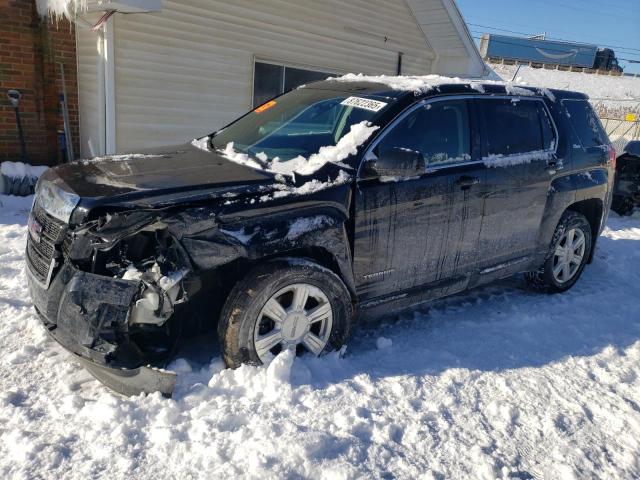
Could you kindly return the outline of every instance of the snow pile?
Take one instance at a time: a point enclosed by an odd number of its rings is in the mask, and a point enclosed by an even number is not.
[[[303,478],[470,478],[477,479],[552,478],[638,478],[640,474],[640,315],[636,304],[640,277],[640,212],[627,219],[612,214],[593,261],[572,291],[550,297],[525,290],[521,279],[510,279],[391,318],[381,324],[358,327],[344,359],[334,353],[319,359],[283,352],[266,367],[244,366],[236,370],[224,370],[214,336],[195,340],[170,367],[179,373],[174,399],[164,399],[158,394],[128,398],[118,397],[89,376],[69,355],[51,341],[34,313],[25,284],[24,255],[27,216],[32,198],[0,197],[0,412],[0,478]]]
[[[4,194],[19,195],[23,196],[33,194],[38,178],[49,168],[44,166],[33,166],[20,162],[13,162],[5,161],[0,164],[0,194]]]
[[[308,160],[303,157],[297,157],[294,161],[298,160],[301,164],[292,172],[307,175],[312,174],[320,169],[327,163],[332,163],[339,164],[351,155],[355,155],[359,147],[367,141],[373,133],[380,128],[372,125],[368,122],[364,121],[357,124],[352,125],[350,131],[340,139],[335,146],[325,146],[320,148],[319,152],[310,156]]]
[[[34,166],[19,162],[15,162],[5,161],[0,164],[0,173],[6,177],[16,179],[21,179],[27,177],[34,178],[38,178],[49,168],[45,166]]]
[[[261,170],[263,166],[253,160],[251,158],[248,154],[241,153],[234,150],[234,142],[229,142],[224,150],[221,150],[220,153],[226,158],[231,161],[250,168],[257,169]]]
[[[191,144],[195,147],[201,150],[207,151],[211,151],[210,150],[209,146],[210,136],[204,136],[206,137],[197,138],[192,140]]]
[[[341,170],[335,179],[327,179],[327,181],[322,181],[315,179],[305,182],[301,187],[294,187],[282,185],[277,185],[278,190],[272,194],[273,198],[281,198],[292,194],[303,195],[307,195],[332,187],[346,184],[351,182],[354,177],[343,170]]]

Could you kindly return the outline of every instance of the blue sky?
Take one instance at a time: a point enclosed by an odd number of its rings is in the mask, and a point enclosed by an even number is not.
[[[618,59],[634,59],[640,61],[640,0],[468,0],[456,0],[459,7],[474,37],[479,37],[483,32],[511,34],[507,32],[486,28],[486,26],[530,34],[539,34],[545,32],[550,37],[614,47]],[[625,72],[640,73],[640,64],[632,64],[620,60]]]

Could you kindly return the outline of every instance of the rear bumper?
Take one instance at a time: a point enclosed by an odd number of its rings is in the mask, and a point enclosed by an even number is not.
[[[127,324],[130,306],[138,290],[138,283],[113,279],[80,271],[68,263],[64,264],[56,274],[48,288],[40,283],[27,262],[27,278],[34,306],[50,336],[73,355],[92,375],[114,391],[126,395],[134,395],[159,391],[169,397],[174,389],[176,377],[174,373],[148,367],[146,359],[140,350],[128,340]]]

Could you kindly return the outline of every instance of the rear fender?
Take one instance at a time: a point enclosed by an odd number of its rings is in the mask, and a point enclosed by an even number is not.
[[[594,227],[594,243],[597,235],[601,232],[607,217],[606,213],[610,202],[611,192],[608,171],[604,168],[596,168],[574,173],[555,178],[550,185],[545,211],[541,224],[538,240],[537,257],[538,263],[544,262],[555,230],[564,212],[573,205],[577,203],[596,199],[601,201],[606,206],[599,224]]]

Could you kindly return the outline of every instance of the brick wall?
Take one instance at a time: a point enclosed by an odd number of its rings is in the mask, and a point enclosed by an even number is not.
[[[20,146],[14,111],[6,95],[8,89],[17,89],[23,94],[19,107],[26,141],[28,162],[37,165],[54,165],[60,161],[57,132],[63,130],[62,114],[59,102],[62,85],[59,62],[64,64],[70,121],[75,152],[78,152],[78,107],[74,26],[64,19],[43,20],[38,16],[34,0],[0,0],[0,161],[9,160],[13,161],[20,160]]]

